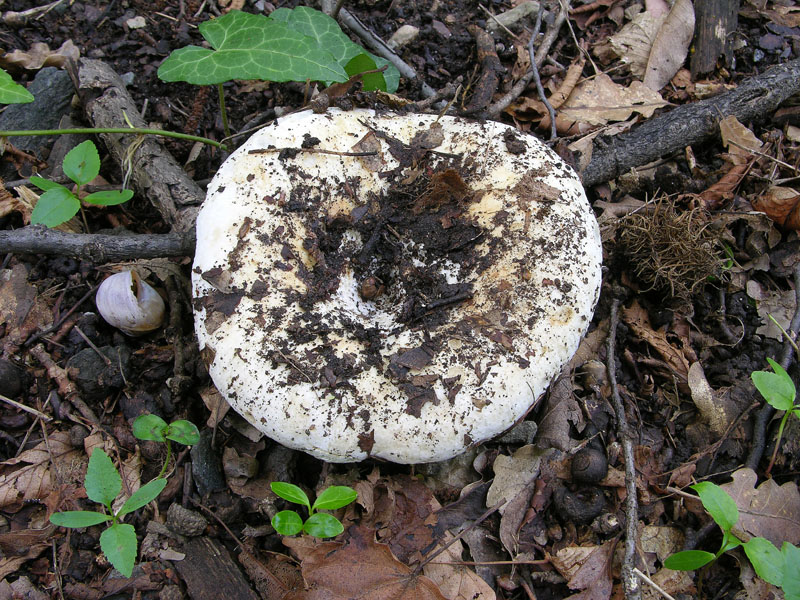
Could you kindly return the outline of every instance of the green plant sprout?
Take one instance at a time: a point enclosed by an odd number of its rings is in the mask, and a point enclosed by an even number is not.
[[[220,104],[220,111],[226,136],[230,137],[222,84],[231,80],[302,81],[344,82],[353,75],[382,68],[386,70],[363,75],[364,90],[396,91],[399,81],[399,71],[386,60],[368,53],[345,35],[336,21],[324,13],[308,7],[301,6],[294,9],[280,8],[265,16],[233,10],[221,17],[200,23],[199,30],[212,49],[190,46],[173,51],[160,66],[157,73],[159,78],[168,82],[181,81],[196,85],[217,85]]]
[[[5,104],[28,103],[34,101],[34,96],[23,86],[14,82],[11,76],[4,70],[0,68],[0,103]]]
[[[784,429],[790,415],[794,414],[800,420],[800,403],[796,403],[796,389],[794,383],[789,375],[781,366],[771,359],[766,358],[774,372],[762,371],[756,371],[751,374],[751,378],[756,388],[769,404],[777,410],[784,411],[779,427],[775,447],[765,474],[769,475],[776,459],[777,453],[782,437]]]
[[[67,153],[62,162],[64,174],[76,184],[77,188],[75,193],[61,184],[36,176],[30,178],[30,182],[45,192],[40,197],[31,215],[31,224],[43,224],[49,227],[55,227],[70,219],[81,210],[80,188],[89,183],[98,176],[100,168],[100,158],[96,147],[93,142],[87,140],[78,145]],[[94,192],[83,197],[83,201],[91,204],[108,206],[120,204],[131,199],[133,195],[132,190],[110,190]]]
[[[95,449],[90,457],[84,485],[88,498],[104,507],[107,512],[85,511],[68,511],[51,514],[50,521],[56,525],[71,528],[83,528],[111,521],[111,525],[103,531],[100,537],[100,547],[111,564],[126,577],[131,576],[137,552],[137,540],[135,530],[132,525],[120,522],[124,516],[144,506],[158,496],[166,485],[167,479],[157,478],[142,486],[130,496],[115,514],[111,505],[120,493],[122,488],[121,477],[108,456],[100,449]]]
[[[171,440],[184,445],[195,445],[199,440],[199,431],[194,424],[186,420],[177,420],[167,424],[162,418],[152,414],[138,416],[133,424],[132,430],[135,437],[139,439],[166,443],[167,454],[158,478],[164,477],[171,457]]]
[[[716,554],[699,550],[691,550],[679,552],[668,557],[664,562],[664,567],[675,570],[689,571],[698,569],[712,563],[724,553],[742,546],[757,575],[768,583],[783,588],[785,600],[800,600],[800,549],[784,540],[780,551],[768,540],[762,537],[755,537],[746,542],[740,540],[731,532],[739,518],[738,508],[734,500],[720,487],[710,482],[701,482],[691,486],[698,494],[705,509],[723,532],[723,539],[719,550]]]
[[[335,517],[327,513],[315,512],[319,510],[334,510],[348,505],[357,498],[357,492],[351,488],[344,486],[332,486],[323,491],[311,506],[308,496],[297,485],[281,482],[273,482],[269,485],[274,493],[287,501],[305,506],[309,512],[309,518],[304,522],[301,517],[296,511],[286,510],[278,512],[272,519],[271,524],[279,534],[288,536],[298,534],[301,530],[314,537],[323,538],[335,537],[344,531],[342,523]]]

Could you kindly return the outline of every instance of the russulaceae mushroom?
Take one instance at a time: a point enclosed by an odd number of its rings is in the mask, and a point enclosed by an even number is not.
[[[197,247],[192,274],[197,338],[214,383],[236,411],[273,440],[331,462],[353,462],[371,456],[402,463],[439,462],[504,432],[525,416],[576,349],[588,326],[600,291],[601,244],[598,227],[577,176],[556,154],[532,137],[497,122],[477,123],[457,118],[330,109],[325,115],[304,112],[288,115],[256,133],[223,164],[209,186],[208,195],[197,220]]]

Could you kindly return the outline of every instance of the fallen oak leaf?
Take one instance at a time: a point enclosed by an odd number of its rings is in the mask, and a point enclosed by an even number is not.
[[[778,224],[788,229],[800,230],[800,193],[792,188],[780,186],[772,186],[751,201],[753,208],[765,214]]]

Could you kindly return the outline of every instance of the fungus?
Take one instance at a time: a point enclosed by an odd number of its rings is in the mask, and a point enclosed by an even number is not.
[[[214,383],[236,411],[273,440],[331,462],[354,462],[372,456],[404,464],[445,460],[506,431],[525,416],[576,349],[589,324],[600,290],[601,245],[598,227],[577,175],[554,153],[532,137],[497,122],[478,123],[457,118],[330,109],[326,114],[294,113],[257,132],[219,168],[197,220],[197,249],[192,273],[196,337]]]

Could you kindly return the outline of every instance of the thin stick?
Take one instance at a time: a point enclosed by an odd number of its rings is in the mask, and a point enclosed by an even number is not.
[[[327,150],[316,148],[296,148],[286,147],[284,148],[262,148],[249,150],[247,154],[256,154],[279,153],[284,151],[297,152],[301,152],[313,154],[324,154],[342,156],[364,157],[365,156],[377,156],[378,152],[374,151],[352,152]]]
[[[150,135],[169,137],[191,141],[198,141],[225,150],[225,146],[219,142],[204,137],[156,129],[129,127],[113,127],[111,128],[75,128],[44,130],[18,130],[0,131],[0,137],[31,136],[43,136],[72,134],[81,135],[111,134]]]
[[[27,406],[21,403],[11,399],[5,396],[0,394],[0,400],[6,403],[19,409],[29,413],[35,416],[43,421],[48,422],[52,421],[53,419],[47,415],[33,408]]]
[[[224,96],[223,84],[219,83],[217,86],[219,102],[220,112],[224,133],[226,138],[230,137],[231,135]]]
[[[668,600],[676,600],[645,574],[637,568],[634,568],[634,573],[639,577],[646,582],[662,595]]]
[[[542,17],[544,10],[544,4],[541,3],[538,10],[534,32],[529,39],[527,48],[529,53],[531,69],[536,86],[537,92],[542,102],[545,106],[550,117],[550,126],[551,132],[550,139],[553,140],[557,138],[555,110],[547,98],[542,85],[535,58],[534,45],[535,38],[538,34],[541,24]]]
[[[617,433],[622,443],[625,462],[626,508],[626,520],[625,551],[621,573],[626,600],[638,600],[642,597],[639,582],[634,572],[636,544],[638,529],[638,510],[635,463],[633,451],[633,445],[628,430],[628,424],[624,406],[617,385],[615,365],[615,352],[616,330],[619,323],[619,308],[620,302],[619,298],[614,298],[611,309],[609,333],[607,343],[607,368],[617,422]]]

